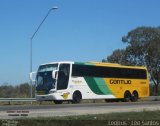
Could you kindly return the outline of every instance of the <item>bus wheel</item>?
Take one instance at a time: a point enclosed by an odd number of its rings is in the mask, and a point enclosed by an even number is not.
[[[131,100],[133,102],[139,101],[138,100],[138,95],[137,91],[135,91],[132,93]]]
[[[80,92],[79,91],[75,91],[73,94],[72,103],[75,104],[80,103],[82,99],[82,96]]]
[[[54,100],[54,103],[57,104],[62,104],[64,102],[61,100]]]
[[[124,97],[123,101],[125,102],[129,102],[131,98],[131,95],[129,91],[126,91],[124,95]]]

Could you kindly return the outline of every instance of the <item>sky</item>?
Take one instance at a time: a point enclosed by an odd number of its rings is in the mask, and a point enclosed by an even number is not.
[[[90,61],[100,61],[110,55],[111,55],[114,50],[119,48],[121,49],[127,46],[121,41],[122,37],[132,30],[140,26],[147,26],[156,27],[160,26],[160,1],[158,0],[0,0],[0,65],[0,85],[8,83],[14,85],[26,82],[29,82],[30,62],[30,39],[33,34],[49,10],[54,6],[58,6],[58,10],[52,10],[45,21],[42,25],[33,39],[33,71],[37,70],[39,65],[44,63],[56,61],[79,61],[83,62]]]

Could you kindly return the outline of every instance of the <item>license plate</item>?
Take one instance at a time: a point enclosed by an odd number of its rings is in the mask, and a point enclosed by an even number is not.
[[[37,94],[39,95],[43,95],[44,93],[44,91],[38,91]]]

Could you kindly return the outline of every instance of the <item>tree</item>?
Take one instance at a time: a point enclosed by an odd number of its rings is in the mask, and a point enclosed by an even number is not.
[[[122,50],[115,50],[112,55],[107,57],[107,61],[110,62],[115,62],[126,65],[145,66],[147,67],[151,78],[155,86],[155,92],[157,96],[158,94],[158,86],[160,82],[160,28],[148,27],[139,27],[129,32],[126,36],[122,37],[122,41],[127,45],[126,49]],[[117,56],[117,60],[116,58]]]
[[[1,85],[0,86],[0,97],[3,98],[14,98],[18,97],[19,99],[19,97],[23,98],[30,97],[29,95],[30,85],[27,83],[22,83],[24,84],[15,85],[17,86],[7,85],[9,84],[5,85],[7,84]],[[33,88],[34,90],[34,87]]]
[[[125,50],[121,49],[117,49],[112,53],[113,54],[109,56],[108,55],[107,60],[113,63],[117,63],[122,64],[122,63],[124,60],[123,61],[124,55]]]

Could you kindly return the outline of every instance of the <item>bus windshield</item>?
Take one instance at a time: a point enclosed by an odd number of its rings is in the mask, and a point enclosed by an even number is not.
[[[55,82],[56,80],[52,78],[52,71],[57,70],[58,68],[58,64],[49,64],[45,65],[41,65],[38,70],[36,78],[37,85],[36,88],[37,91],[41,91],[43,90],[46,95],[51,89],[55,89]]]

